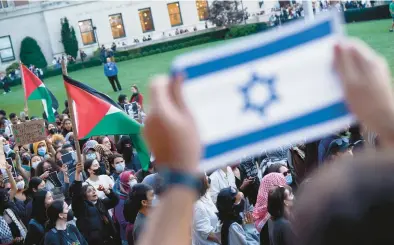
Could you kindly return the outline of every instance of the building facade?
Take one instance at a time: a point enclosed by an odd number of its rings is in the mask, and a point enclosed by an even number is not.
[[[188,31],[206,29],[206,23],[210,27],[206,20],[208,15],[208,6],[212,0],[171,0],[147,1],[38,1],[0,0],[0,72],[12,63],[19,60],[20,45],[22,40],[27,36],[34,38],[40,46],[45,57],[50,65],[53,58],[65,53],[61,41],[61,19],[67,17],[70,24],[75,30],[80,49],[84,50],[87,55],[91,55],[99,46],[104,45],[109,48],[114,41],[119,46],[128,46],[133,44],[137,38],[141,43],[144,38],[156,40],[166,36],[174,36],[176,31],[188,29]],[[265,3],[255,0],[245,0],[241,2],[249,13],[260,13],[265,9],[270,9],[276,5],[279,1],[264,1]]]

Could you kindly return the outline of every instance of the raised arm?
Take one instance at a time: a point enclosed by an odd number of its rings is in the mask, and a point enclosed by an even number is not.
[[[21,161],[19,153],[19,147],[17,146],[15,146],[14,150],[16,155],[15,160],[15,164],[16,168],[21,175],[25,180],[29,180],[30,178],[30,172],[26,171],[21,165]]]
[[[181,93],[181,79],[170,83],[167,77],[157,77],[151,88],[151,97],[152,99],[151,110],[146,120],[145,135],[150,148],[155,156],[158,167],[162,166],[174,170],[190,174],[195,174],[197,169],[197,165],[200,158],[200,143],[197,131],[194,122],[183,101]],[[187,187],[176,185],[170,186],[160,199],[160,203],[153,212],[148,223],[145,231],[139,240],[141,245],[149,245],[153,244],[168,245],[178,244],[176,245],[190,244],[190,229],[192,221],[193,206],[197,198],[197,192]]]
[[[73,194],[72,201],[72,208],[77,218],[83,213],[85,205],[84,200],[84,199],[81,192],[82,186],[82,181],[80,175],[82,171],[83,167],[81,163],[78,163],[76,167],[75,176],[75,180],[71,186],[71,190]]]
[[[17,192],[17,188],[15,180],[12,174],[12,166],[8,164],[7,163],[6,170],[9,180],[11,187],[9,194],[10,196],[10,200],[13,200]]]

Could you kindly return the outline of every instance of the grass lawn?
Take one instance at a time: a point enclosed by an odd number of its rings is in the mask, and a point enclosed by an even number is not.
[[[162,73],[168,73],[172,61],[177,55],[201,48],[220,44],[221,42],[210,43],[159,54],[122,62],[118,62],[119,74],[119,79],[123,87],[122,93],[130,95],[129,89],[132,84],[136,84],[145,97],[145,103],[148,103],[148,93],[147,95],[148,82],[151,76]],[[389,33],[388,30],[391,24],[391,19],[383,20],[349,24],[346,26],[348,31],[349,35],[358,37],[365,41],[380,53],[384,55],[388,61],[392,72],[394,75],[394,33]],[[107,79],[103,73],[103,67],[99,66],[69,73],[72,78],[85,83],[102,92],[107,94],[116,101],[119,94],[112,91],[112,89]],[[12,87],[12,93],[4,95],[0,95],[0,108],[6,110],[7,114],[14,112],[18,114],[23,110],[24,103],[23,98],[23,90],[22,86]],[[63,82],[61,76],[57,76],[49,78],[44,81],[46,85],[56,96],[60,104],[59,113],[64,109],[63,103],[66,97]],[[29,115],[42,115],[43,109],[40,101],[29,101]]]

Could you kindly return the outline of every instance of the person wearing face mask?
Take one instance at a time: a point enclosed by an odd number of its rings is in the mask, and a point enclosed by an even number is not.
[[[106,196],[104,192],[99,190],[99,186],[102,186],[107,189],[112,187],[114,186],[114,182],[112,178],[111,179],[108,175],[102,174],[101,173],[100,166],[97,160],[87,160],[84,164],[84,168],[86,175],[87,173],[88,178],[85,182],[85,184],[87,184],[93,187],[98,191],[97,193],[99,198],[105,198]]]
[[[47,127],[48,137],[52,137],[54,135],[59,133],[59,132],[56,126],[55,125],[50,123]]]
[[[47,145],[45,141],[41,141],[33,143],[33,152],[38,155],[44,158],[47,158],[48,150]]]
[[[48,191],[52,191],[55,187],[61,187],[63,191],[63,192],[67,197],[68,193],[69,183],[69,179],[67,166],[65,163],[60,169],[54,160],[50,159],[48,159],[39,163],[39,164],[36,169],[36,175],[38,176],[46,181],[46,188]]]
[[[9,192],[5,189],[0,189],[0,240],[0,244],[23,244],[23,240],[25,239],[27,230],[22,220],[19,215],[20,212],[13,201],[17,190],[15,181],[12,175],[11,168],[13,168],[9,165],[7,165],[6,172],[9,177],[9,181],[11,185],[11,189]]]
[[[119,199],[117,195],[111,190],[112,186],[106,186],[100,185],[96,188],[89,184],[83,186],[80,174],[83,169],[83,165],[78,162],[75,173],[75,180],[71,188],[73,194],[72,201],[72,207],[77,221],[76,223],[78,228],[84,236],[89,244],[99,245],[106,244],[120,244],[120,240],[115,228],[113,221],[109,214],[108,210],[114,208],[118,203]],[[99,191],[105,194],[104,198],[99,198]],[[95,170],[98,166],[97,160],[93,165],[97,165],[93,167]],[[89,169],[89,175],[95,171]]]
[[[269,233],[269,237],[272,245],[289,245],[294,244],[295,236],[292,230],[291,224],[290,220],[292,220],[292,214],[291,210],[293,206],[294,196],[291,187],[287,186],[279,186],[271,190],[268,196],[268,211],[272,218],[268,221]]]
[[[133,145],[130,136],[124,135],[126,136],[121,136],[121,137],[118,143],[117,148],[119,153],[122,154],[125,161],[126,167],[127,169],[131,169],[137,172],[141,169],[141,165],[137,153],[134,153]]]
[[[154,192],[152,187],[148,185],[144,184],[136,184],[130,190],[128,199],[125,203],[124,208],[124,213],[125,219],[129,222],[133,224],[133,232],[125,235],[128,236],[128,241],[132,236],[133,242],[132,244],[136,244],[140,236],[143,232],[147,217],[151,210],[150,210],[152,206],[152,202],[154,198]]]
[[[119,197],[119,204],[115,207],[114,212],[113,218],[114,222],[119,224],[120,236],[123,244],[128,244],[128,240],[126,234],[131,231],[132,233],[133,228],[132,224],[127,221],[124,216],[124,204],[128,197],[129,190],[137,183],[137,181],[132,171],[123,171],[120,175],[114,186],[114,191]]]
[[[111,176],[115,182],[117,180],[119,176],[125,169],[125,162],[122,156],[122,155],[116,153],[112,155],[109,158],[111,173],[112,173]]]
[[[15,166],[18,171],[26,181],[28,181],[31,175],[30,173],[31,171],[31,163],[30,165],[31,158],[30,154],[27,152],[23,152],[23,153],[19,151],[19,147],[17,146],[15,146],[14,150],[16,155],[15,158]]]
[[[24,193],[26,196],[26,202],[25,200],[26,206],[26,219],[29,220],[30,220],[32,212],[32,203],[34,196],[35,193],[41,190],[46,190],[45,185],[45,181],[38,177],[32,177],[29,182],[28,188],[24,191]]]
[[[67,222],[73,219],[73,214],[71,208],[67,204],[67,203],[61,200],[56,200],[50,204],[47,210],[47,215],[49,220],[48,227],[49,231],[45,234],[44,243],[46,245],[59,245],[70,244],[87,245],[89,244],[85,239],[77,228],[73,225],[66,224]]]
[[[25,202],[27,198],[24,192],[25,186],[25,182],[22,176],[20,175],[18,175],[15,180],[16,180],[16,183],[17,191],[15,195],[15,198],[22,202]]]
[[[293,178],[291,172],[286,166],[281,163],[276,163],[269,166],[266,171],[266,174],[273,173],[281,173],[285,177],[287,186],[296,187],[295,182],[293,182]]]
[[[45,190],[40,190],[34,194],[32,205],[32,216],[29,222],[28,226],[28,230],[25,241],[25,245],[43,244],[42,243],[45,233],[45,224],[48,219],[46,213],[47,209],[53,201],[52,193]]]
[[[31,160],[31,167],[30,176],[36,176],[36,170],[40,162],[43,161],[43,157],[36,155],[32,155]]]
[[[233,187],[227,187],[220,191],[217,197],[217,203],[218,215],[219,219],[222,223],[221,234],[221,245],[258,245],[259,241],[258,232],[254,229],[249,226],[252,224],[252,216],[248,213],[244,216],[244,220],[241,214],[244,207],[243,194]]]
[[[260,233],[260,244],[270,244],[268,229],[268,225],[266,224],[270,217],[270,215],[267,208],[268,204],[268,195],[270,190],[277,186],[283,186],[286,184],[286,180],[283,174],[279,173],[271,173],[263,177],[260,184],[257,200],[256,204],[253,211],[253,216],[255,223],[255,227]]]

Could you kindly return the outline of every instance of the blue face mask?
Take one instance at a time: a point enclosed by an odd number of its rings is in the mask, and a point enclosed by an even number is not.
[[[92,160],[96,159],[96,154],[94,153],[90,153],[86,155],[86,159],[88,160]]]
[[[38,155],[43,156],[45,156],[46,152],[46,148],[45,147],[42,147],[38,148]]]
[[[290,173],[286,175],[285,180],[286,178],[286,183],[287,185],[291,185],[293,181],[292,176]]]

